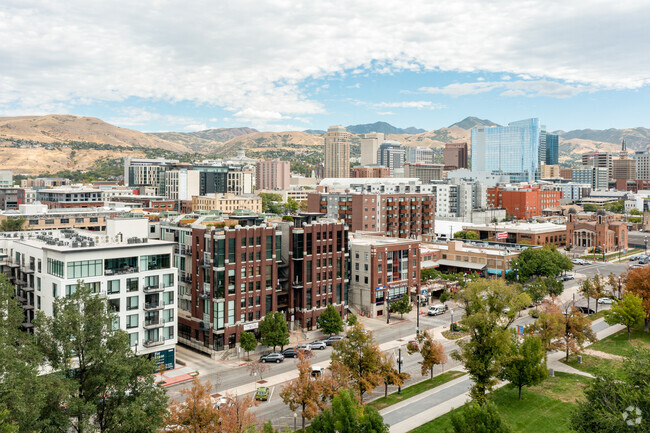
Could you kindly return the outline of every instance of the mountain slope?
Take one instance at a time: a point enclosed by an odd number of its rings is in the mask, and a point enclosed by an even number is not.
[[[137,131],[115,126],[96,118],[70,115],[46,115],[40,116],[0,117],[0,139],[7,138],[29,140],[47,143],[64,143],[73,141],[90,142],[123,147],[132,147],[157,148],[179,152],[186,152],[190,149],[179,143],[175,143]]]
[[[199,152],[208,152],[213,151],[220,146],[220,144],[228,141],[234,138],[248,134],[258,132],[256,129],[245,127],[239,128],[223,128],[211,129],[194,132],[165,132],[149,133],[148,135],[157,137],[169,141],[181,144]]]
[[[236,154],[237,150],[241,147],[250,152],[262,152],[276,150],[286,150],[294,152],[299,152],[312,150],[323,151],[324,141],[322,136],[313,135],[308,133],[295,131],[289,132],[257,132],[234,138],[224,143],[217,151],[218,155],[223,156],[231,156]]]
[[[347,131],[356,134],[364,134],[374,132],[388,134],[417,134],[426,132],[426,130],[420,129],[413,127],[406,128],[404,129],[395,127],[385,122],[376,122],[372,124],[351,125],[346,127]]]
[[[607,143],[616,145],[620,149],[621,141],[625,139],[627,147],[631,150],[645,150],[650,142],[650,129],[638,127],[637,128],[617,129],[596,130],[592,129],[574,130],[566,132],[560,132],[560,136],[567,141],[575,139],[583,140],[587,140],[598,143]]]
[[[470,130],[478,126],[499,126],[499,125],[489,120],[485,119],[481,119],[473,116],[469,116],[459,122],[453,124],[448,128],[456,127],[467,130]]]

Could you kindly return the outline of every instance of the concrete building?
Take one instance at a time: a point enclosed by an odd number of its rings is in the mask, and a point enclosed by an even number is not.
[[[567,246],[578,251],[592,251],[609,253],[621,250],[626,251],[628,244],[628,233],[626,224],[620,221],[614,220],[611,215],[596,214],[594,220],[590,221],[578,221],[572,213],[568,217],[566,238]]]
[[[483,172],[496,172],[509,175],[511,182],[534,181],[539,167],[539,151],[541,127],[539,119],[534,118],[510,123],[504,127],[486,127],[482,126],[471,130],[472,136],[472,171]]]
[[[374,165],[378,165],[377,154],[380,144],[384,142],[384,133],[368,133],[363,136],[360,141],[361,156],[361,160],[360,162],[362,166]]]
[[[559,171],[559,177],[563,179],[573,180],[573,169],[571,168],[560,168]]]
[[[514,223],[478,224],[463,224],[463,230],[468,230],[476,232],[481,240],[497,241],[496,235],[501,234],[506,237],[498,241],[513,244],[544,245],[564,245],[566,241],[566,225],[547,223],[526,223],[516,222]]]
[[[420,242],[413,240],[405,240],[360,234],[354,235],[349,244],[351,269],[350,274],[349,302],[350,306],[370,317],[386,316],[389,303],[405,296],[412,300],[416,299],[420,292]]]
[[[26,204],[25,189],[21,188],[13,187],[8,188],[0,188],[0,210],[17,210],[21,204]]]
[[[418,146],[408,146],[405,148],[406,152],[406,156],[405,163],[413,163],[434,164],[435,160],[435,154],[434,149],[426,147]]]
[[[445,170],[451,170],[464,169],[468,168],[468,144],[465,142],[460,142],[456,143],[446,143],[444,148],[443,157],[443,163],[445,167]]]
[[[604,168],[607,169],[608,180],[612,178],[613,170],[613,154],[609,152],[588,152],[582,155],[582,162],[583,166],[590,167]]]
[[[324,135],[325,147],[324,155],[325,159],[324,164],[324,177],[329,178],[345,178],[349,177],[350,167],[350,147],[349,134],[343,126],[332,126],[328,128],[328,132]]]
[[[204,196],[193,196],[191,200],[192,211],[220,211],[226,213],[232,213],[239,210],[249,210],[256,213],[262,213],[262,201],[261,197],[254,195],[215,194],[209,194]]]
[[[236,195],[240,195],[253,194],[254,190],[254,173],[250,170],[238,170],[230,169],[227,174],[227,192]]]
[[[441,164],[410,163],[405,163],[404,166],[404,176],[407,178],[417,178],[423,183],[429,183],[432,181],[441,180],[443,177],[443,170],[444,166]]]
[[[351,178],[386,178],[390,177],[390,171],[388,167],[375,165],[373,166],[356,166],[351,169]]]
[[[406,162],[406,148],[396,141],[384,141],[379,147],[377,155],[378,164],[389,168],[389,171],[392,176],[396,176],[401,173],[404,167],[404,163]]]
[[[69,185],[71,183],[69,179],[59,178],[29,178],[21,180],[21,187],[26,188],[42,189],[43,188],[50,188]]]
[[[451,180],[456,179],[471,182],[480,182],[488,187],[503,183],[510,183],[510,176],[503,174],[481,171],[483,172],[476,171],[472,171],[465,169],[459,169],[447,172],[447,179]]]
[[[170,242],[151,241],[146,238],[148,230],[146,219],[108,220],[106,235],[74,229],[20,232],[20,237],[15,237],[13,233],[3,233],[0,237],[0,247],[3,257],[0,266],[16,286],[16,295],[23,305],[25,312],[23,327],[28,330],[32,329],[35,312],[40,311],[47,316],[53,315],[54,300],[65,296],[77,290],[79,279],[107,299],[108,304],[115,314],[115,325],[128,333],[130,345],[138,355],[151,357],[167,369],[175,368],[175,347],[177,340],[177,312],[176,303],[177,271],[171,260],[173,246]]]
[[[635,162],[636,180],[650,180],[650,154],[646,151],[636,151],[632,156]]]
[[[562,192],[562,202],[574,203],[581,200],[585,197],[587,197],[591,194],[592,188],[591,184],[585,184],[570,182],[566,183],[556,183],[551,186],[552,189]]]
[[[150,188],[154,190],[154,194],[164,194],[164,172],[179,164],[179,160],[168,160],[164,158],[146,159],[148,158],[136,158],[126,157],[124,160],[124,185],[140,188]]]
[[[13,174],[11,170],[0,170],[0,188],[4,188],[13,187]]]
[[[308,195],[308,213],[322,213],[329,218],[342,219],[347,225],[350,232],[363,231],[375,232],[392,237],[409,238],[415,239],[427,233],[433,233],[435,214],[435,195],[428,193],[380,193],[358,192],[337,192],[323,193],[315,192]]]
[[[255,188],[258,190],[284,190],[290,188],[290,162],[277,159],[269,160],[264,159],[257,162],[256,175],[256,183]]]
[[[318,185],[319,181],[316,177],[306,177],[297,175],[293,175],[290,179],[290,187],[298,187],[296,188],[305,187],[314,187]]]
[[[187,200],[191,200],[192,197],[200,194],[200,174],[198,171],[190,170],[184,168],[166,171],[164,174],[165,180],[165,187],[164,194],[166,198],[176,201]]]
[[[513,218],[520,219],[529,219],[541,215],[544,209],[550,207],[559,206],[562,198],[562,192],[554,190],[547,186],[541,186],[537,184],[532,185],[516,186],[511,185],[488,188],[487,195],[488,207],[499,208],[505,209],[508,215]]]
[[[110,218],[114,218],[126,215],[128,212],[124,210],[120,211],[97,209],[48,209],[46,205],[38,204],[20,204],[18,210],[0,212],[0,222],[9,219],[24,219],[22,230],[45,230],[68,229],[81,229],[91,231],[106,231],[106,220]]]
[[[636,167],[637,162],[633,159],[626,156],[625,157],[621,156],[620,158],[613,160],[612,165],[612,179],[616,181],[622,180],[624,181],[633,180],[637,180]]]
[[[56,208],[84,208],[99,207],[103,206],[103,195],[102,190],[90,188],[80,188],[62,187],[60,188],[42,189],[37,192],[37,200],[51,209]]]
[[[588,166],[581,169],[572,169],[572,181],[576,183],[589,184],[592,186],[592,190],[608,190],[609,174],[608,168],[602,167],[590,167]]]
[[[556,179],[561,177],[560,173],[560,169],[558,165],[551,165],[541,164],[539,174],[540,179]]]

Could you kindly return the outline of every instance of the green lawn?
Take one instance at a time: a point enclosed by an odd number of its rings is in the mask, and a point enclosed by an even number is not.
[[[374,407],[379,410],[397,403],[405,399],[410,398],[423,392],[441,385],[466,374],[467,373],[452,370],[433,377],[433,379],[428,379],[408,387],[402,389],[401,395],[397,394],[397,392],[390,394],[386,397],[382,397],[367,404]]]
[[[595,376],[601,372],[608,371],[615,374],[619,377],[618,374],[622,374],[623,361],[619,360],[612,360],[590,355],[582,355],[582,363],[578,365],[577,359],[577,355],[571,355],[568,362],[566,364],[581,371],[589,373]]]
[[[627,337],[627,330],[623,330],[597,342],[590,346],[591,349],[622,356],[625,356],[631,353],[632,345],[640,345],[650,349],[650,333],[643,332],[643,325],[631,331],[631,342],[628,342]]]
[[[582,390],[590,379],[582,376],[560,373],[556,373],[555,377],[549,378],[539,386],[524,390],[522,396],[523,400],[519,402],[517,389],[513,386],[507,385],[493,392],[490,398],[497,406],[502,416],[515,432],[536,433],[569,433],[569,418],[576,401],[583,396]],[[411,431],[411,433],[436,433],[445,432],[451,426],[449,413]]]

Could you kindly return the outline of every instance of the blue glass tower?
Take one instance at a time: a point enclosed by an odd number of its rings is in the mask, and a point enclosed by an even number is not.
[[[511,181],[515,182],[535,180],[535,174],[539,166],[539,153],[541,126],[538,117],[509,123],[506,127],[481,127],[472,129],[472,171],[485,172],[498,172],[510,175]]]
[[[559,158],[559,139],[558,135],[550,134],[546,134],[546,157],[545,164],[550,165],[557,165]]]

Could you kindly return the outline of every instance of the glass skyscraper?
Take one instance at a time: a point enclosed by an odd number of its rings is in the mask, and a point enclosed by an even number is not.
[[[545,163],[548,165],[557,165],[559,158],[559,139],[558,135],[552,134],[546,134],[546,158]]]
[[[497,172],[509,175],[512,182],[529,181],[534,181],[539,164],[539,153],[541,126],[538,117],[509,123],[506,127],[481,127],[472,129],[472,171],[481,172]]]

